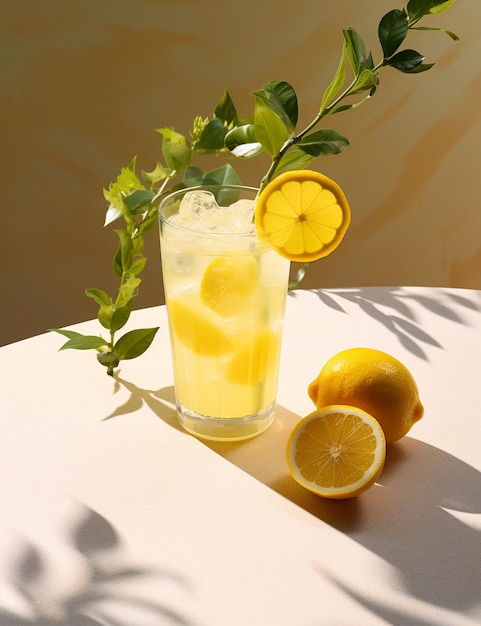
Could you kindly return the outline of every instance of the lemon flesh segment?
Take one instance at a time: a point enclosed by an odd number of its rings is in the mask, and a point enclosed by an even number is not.
[[[350,209],[346,198],[340,187],[333,181],[320,173],[307,170],[285,172],[269,183],[259,196],[256,211],[256,227],[263,237],[267,235],[278,253],[294,261],[308,262],[327,256],[340,244],[350,223]]]
[[[332,405],[311,413],[297,424],[290,436],[287,448],[287,462],[291,475],[302,486],[320,496],[335,499],[344,499],[357,496],[373,485],[381,473],[385,461],[386,451],[386,443],[382,429],[379,424],[372,416],[357,408],[341,405]]]
[[[200,355],[215,357],[231,352],[233,348],[231,341],[220,328],[221,319],[208,309],[202,306],[199,300],[194,298],[189,302],[184,298],[170,298],[167,303],[168,313],[172,330],[177,339],[187,348]]]
[[[255,258],[251,256],[223,256],[214,258],[207,267],[204,273],[201,284],[200,291],[202,302],[223,317],[234,316],[239,309],[245,307],[253,294],[257,291],[259,284],[259,269]]]

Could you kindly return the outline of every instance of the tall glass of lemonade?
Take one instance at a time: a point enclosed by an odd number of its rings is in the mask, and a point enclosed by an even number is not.
[[[226,185],[183,189],[165,197],[159,207],[160,235],[164,288],[169,324],[177,411],[180,422],[185,429],[198,437],[222,440],[241,440],[260,434],[273,422],[276,399],[282,332],[290,263],[256,235],[253,218],[257,189]]]

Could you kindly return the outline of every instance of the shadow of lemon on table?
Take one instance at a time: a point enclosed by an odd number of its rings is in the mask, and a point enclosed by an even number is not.
[[[301,417],[278,404],[273,425],[258,437],[240,442],[202,441],[205,445],[250,475],[317,518],[344,533],[395,568],[402,588],[415,600],[457,611],[479,604],[479,590],[481,583],[481,531],[470,523],[469,519],[481,513],[481,473],[458,458],[436,447],[409,436],[388,445],[385,465],[377,484],[357,497],[345,500],[329,500],[316,495],[300,486],[290,475],[286,461],[286,448],[289,435]],[[376,613],[387,618],[395,613],[380,600],[379,605],[371,604],[356,591],[345,588],[346,592]]]
[[[443,450],[409,436],[400,441],[389,445],[385,466],[380,478],[381,488],[376,499],[371,500],[371,510],[362,525],[362,532],[349,533],[351,537],[395,568],[400,584],[397,592],[393,588],[393,594],[403,595],[402,616],[391,604],[392,598],[363,597],[359,590],[342,587],[356,600],[391,623],[413,625],[432,623],[421,620],[422,606],[442,607],[453,612],[453,616],[459,612],[481,610],[481,598],[479,592],[481,585],[481,530],[479,524],[481,509],[481,471]],[[332,583],[342,586],[333,577]],[[408,603],[405,594],[411,599]]]

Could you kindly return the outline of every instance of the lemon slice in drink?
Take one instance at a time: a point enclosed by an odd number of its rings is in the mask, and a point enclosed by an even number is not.
[[[207,267],[203,276],[200,289],[201,298],[204,304],[223,317],[228,317],[234,315],[242,307],[247,304],[248,299],[256,290],[259,284],[259,273],[258,264],[253,256],[220,256],[214,258]]]
[[[386,454],[386,444],[382,428],[372,416],[360,409],[344,405],[332,405],[320,409],[306,417],[297,424],[290,436],[287,448],[287,463],[291,474],[298,483],[307,489],[323,497],[335,499],[344,499],[356,496],[373,485],[382,471]]]
[[[183,345],[197,354],[205,356],[216,357],[231,352],[233,348],[232,344],[221,328],[220,322],[221,318],[201,304],[200,300],[192,298],[189,303],[186,299],[170,297],[167,304],[171,327],[174,333]]]
[[[261,330],[246,334],[242,339],[242,346],[235,353],[226,370],[226,377],[229,381],[244,386],[257,385],[267,379],[268,375],[276,366],[281,339],[281,335],[279,331],[268,329]]]
[[[340,244],[350,223],[350,208],[344,193],[337,183],[321,173],[310,170],[292,170],[284,173],[273,179],[261,192],[257,201],[255,215],[256,227],[260,236],[266,235],[278,253],[292,261],[301,262],[311,262],[328,255]]]

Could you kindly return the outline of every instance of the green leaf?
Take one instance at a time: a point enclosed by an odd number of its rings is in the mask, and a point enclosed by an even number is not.
[[[137,295],[137,290],[142,281],[141,279],[130,273],[126,273],[126,274],[119,290],[115,305],[116,307],[120,307],[125,306],[130,302],[133,297]]]
[[[132,275],[137,275],[143,271],[147,262],[147,258],[146,257],[142,257],[134,260],[129,271]]]
[[[59,350],[70,349],[84,350],[93,349],[99,349],[100,347],[108,345],[107,341],[100,337],[94,336],[81,336],[83,337],[73,338],[68,340]]]
[[[107,306],[100,306],[98,312],[97,317],[101,325],[108,330],[110,330],[111,324],[111,320],[114,309],[113,305]]]
[[[315,160],[315,157],[300,150],[291,150],[283,155],[278,164],[275,171],[275,176],[276,176],[286,171],[305,169]]]
[[[161,163],[157,162],[155,169],[153,171],[149,172],[142,170],[142,175],[145,180],[151,188],[156,184],[162,180],[168,177],[169,173],[166,170]]]
[[[401,71],[405,72],[409,72],[418,66],[424,61],[425,57],[419,53],[413,50],[408,49],[400,52],[396,54],[389,59],[385,59],[383,64],[387,66],[391,66]]]
[[[369,90],[371,91],[371,96],[375,91],[379,83],[379,74],[378,70],[374,71],[367,69],[362,70],[360,74],[357,77],[354,84],[349,91],[350,95],[353,94],[363,92]]]
[[[134,156],[127,167],[127,169],[133,173],[135,173],[136,169],[137,156]]]
[[[428,14],[439,14],[447,11],[454,2],[454,0],[409,0],[407,6],[407,10],[409,17],[409,24],[412,25]]]
[[[425,31],[436,31],[441,32],[449,36],[452,40],[457,41],[461,40],[460,39],[458,35],[457,35],[453,32],[442,28],[436,27],[424,27],[418,26],[420,27],[414,27],[410,30]]]
[[[403,10],[395,9],[384,15],[379,24],[378,31],[378,35],[385,58],[389,57],[394,54],[406,37],[408,32],[408,14]]]
[[[227,127],[238,125],[240,122],[237,113],[236,108],[228,92],[224,90],[224,93],[221,99],[217,105],[215,109],[215,116],[221,120]]]
[[[90,288],[85,290],[85,294],[89,297],[93,299],[98,305],[103,306],[108,306],[112,305],[112,300],[110,296],[104,291],[99,289]]]
[[[132,193],[136,189],[144,189],[144,187],[135,173],[135,168],[136,158],[134,158],[127,168],[122,168],[115,182],[110,184],[108,189],[103,189],[103,194],[109,205],[105,219],[104,226],[106,226],[122,216],[128,213],[126,205],[124,203],[124,198]]]
[[[174,170],[182,170],[190,164],[192,156],[192,148],[190,143],[186,137],[176,132],[171,128],[164,127],[155,130],[163,136],[162,147],[162,152],[165,160],[168,167]]]
[[[85,336],[78,332],[66,329],[50,328],[52,329],[48,329],[48,332],[55,332],[60,334],[70,339],[71,338],[73,338]]]
[[[261,95],[256,95],[256,102],[254,112],[254,127],[255,135],[265,151],[272,157],[276,157],[289,137],[289,129],[278,115],[270,107],[267,100]]]
[[[269,108],[276,113],[290,131],[294,133],[298,119],[298,104],[296,92],[290,84],[285,81],[273,80],[264,84],[262,90],[253,93],[264,99]]]
[[[355,76],[356,76],[369,65],[364,42],[355,29],[349,28],[342,31],[346,46],[346,55]]]
[[[427,64],[422,63],[410,69],[397,68],[395,68],[404,73],[411,74],[416,74],[424,72],[429,70],[435,65],[434,63],[428,64]]]
[[[333,155],[338,154],[344,150],[349,144],[348,139],[331,129],[321,129],[303,137],[301,141],[296,144],[302,151],[314,157]]]
[[[135,298],[131,298],[131,299],[127,305],[116,308],[113,312],[110,323],[110,331],[116,331],[123,327],[129,319],[131,312],[132,308],[132,304]]]
[[[434,0],[409,0],[407,7],[407,11],[409,18],[409,24],[412,24],[419,20],[427,14],[433,8],[434,4]]]
[[[133,330],[126,333],[126,334],[119,338],[114,347],[114,351],[117,355],[119,360],[133,359],[144,353],[150,346],[158,330],[158,326],[157,328],[141,329]]]
[[[353,103],[341,105],[332,110],[332,114],[334,114],[352,109],[357,108],[363,104],[366,100],[370,99],[372,95],[375,91],[374,87],[365,97],[358,101]]]
[[[204,174],[202,180],[202,185],[240,185],[241,181],[234,168],[228,163],[223,166],[209,171]]]
[[[131,239],[132,245],[132,250],[133,256],[137,256],[141,255],[144,249],[144,241],[142,237],[135,236]],[[150,211],[152,211],[157,214],[157,208],[155,207],[151,207]]]
[[[124,198],[124,203],[128,210],[130,215],[134,215],[145,212],[156,194],[152,191],[144,189],[136,190],[129,195]]]
[[[327,111],[330,104],[340,92],[344,84],[346,75],[346,65],[345,61],[346,57],[346,44],[345,42],[340,61],[333,79],[323,95],[320,108],[320,113],[322,114]]]
[[[234,156],[240,158],[250,158],[255,156],[263,151],[263,148],[261,144],[257,139],[255,132],[255,128],[253,124],[245,124],[247,125],[238,126],[227,133],[225,137],[225,145]]]
[[[99,305],[99,309],[97,317],[102,326],[107,329],[110,329],[111,318],[114,310],[112,300],[108,294],[101,290],[97,289],[86,289],[85,292],[87,296],[91,298]]]
[[[265,151],[272,157],[276,157],[288,138],[294,133],[298,115],[297,97],[293,88],[286,81],[270,81],[264,85],[262,89],[251,93],[255,96],[254,121],[254,135]]]
[[[185,169],[183,180],[185,187],[190,187],[201,186],[202,182],[203,173],[201,169],[192,165]]]
[[[114,258],[114,269],[119,276],[122,276],[122,273],[129,269],[132,263],[133,249],[131,237],[124,228],[115,230],[119,238],[119,247]]]
[[[116,275],[121,278],[123,272],[122,268],[121,255],[121,250],[120,246],[119,246],[113,258],[112,266]]]
[[[142,240],[142,236],[150,230],[157,222],[158,215],[157,212],[158,210],[156,206],[153,206],[151,212],[150,210],[147,216],[148,217],[144,217],[138,227],[137,234],[138,232],[139,237],[136,237],[134,241],[136,242]]]
[[[103,338],[98,336],[84,335],[78,332],[60,329],[49,329],[50,331],[58,333],[68,337],[68,341],[59,348],[59,350],[72,349],[84,350],[93,349],[98,349],[103,346],[107,346],[108,342]]]
[[[130,193],[134,189],[143,187],[139,179],[135,173],[135,169],[136,157],[131,162],[128,167],[121,168],[120,172],[114,184],[118,185],[121,195]]]
[[[214,152],[224,148],[224,138],[227,130],[222,121],[218,118],[214,118],[209,121],[203,129],[198,139],[195,144],[195,151]]]
[[[220,187],[212,189],[217,201],[220,206],[228,206],[237,200],[239,195],[239,191],[235,189],[230,189],[226,186],[231,185],[237,186],[241,185],[241,181],[234,169],[229,163],[223,166],[205,173],[203,177],[202,184],[204,186],[209,186]]]
[[[440,14],[446,11],[454,4],[455,0],[442,0],[441,2],[437,3],[430,9],[429,13],[432,14]]]
[[[333,114],[349,110],[353,108],[356,108],[357,105],[358,107],[360,103],[351,103],[347,104],[341,105],[333,109],[331,113]]]

